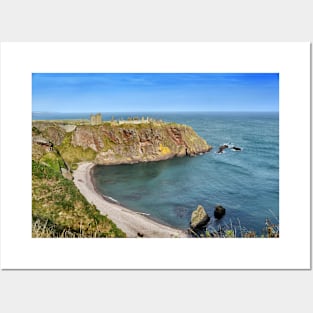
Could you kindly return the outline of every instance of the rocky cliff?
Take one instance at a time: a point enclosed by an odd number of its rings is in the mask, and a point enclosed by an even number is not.
[[[90,125],[74,125],[77,127],[67,127],[63,124],[50,122],[33,122],[33,138],[40,136],[52,143],[64,160],[67,163],[72,167],[73,164],[83,161],[92,161],[98,164],[108,165],[155,161],[163,160],[175,157],[191,156],[210,151],[212,147],[207,144],[205,140],[198,136],[192,128],[188,126],[172,123],[157,122],[155,121],[147,123],[126,123],[120,124],[116,122],[109,122],[94,126]]]

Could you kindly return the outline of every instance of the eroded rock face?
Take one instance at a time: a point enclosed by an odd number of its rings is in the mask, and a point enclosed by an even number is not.
[[[33,122],[33,126],[40,132],[43,137],[47,139],[55,145],[60,145],[63,140],[65,136],[66,130],[55,123],[47,121],[44,122],[40,121],[35,121],[37,122]]]
[[[90,126],[78,126],[73,133],[71,142],[73,146],[78,146],[84,148],[84,149],[89,148],[97,152],[99,152],[103,149],[104,145],[103,140],[101,140],[101,137],[103,137],[103,133],[98,128]]]
[[[190,227],[194,230],[200,229],[206,226],[210,220],[210,218],[204,209],[203,206],[199,205],[198,205],[197,209],[193,211],[191,216]]]
[[[213,148],[207,144],[205,140],[198,136],[191,127],[174,123],[154,122],[137,123],[133,124],[125,122],[122,124],[105,122],[99,125],[82,124],[48,121],[33,121],[33,137],[41,137],[65,154],[64,159],[70,162],[84,161],[88,154],[88,161],[92,161],[98,164],[110,165],[119,164],[125,164],[165,160],[175,157],[192,156],[210,151]]]
[[[62,128],[67,132],[71,132],[75,130],[77,126],[76,125],[68,124],[61,124],[60,127]]]
[[[80,147],[84,149],[90,148],[97,153],[95,160],[96,164],[118,164],[144,162],[164,160],[178,156],[194,155],[210,151],[212,147],[207,144],[205,140],[198,136],[191,127],[180,125],[172,126],[165,123],[159,124],[115,125],[109,125],[91,126],[85,125],[81,126],[77,126],[72,135],[71,144],[75,147]]]

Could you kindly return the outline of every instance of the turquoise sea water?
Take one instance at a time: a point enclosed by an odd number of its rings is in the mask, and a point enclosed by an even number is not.
[[[111,197],[127,207],[136,211],[148,213],[154,218],[167,224],[184,229],[188,227],[192,211],[200,204],[205,208],[211,218],[210,224],[215,227],[219,224],[231,223],[238,225],[238,219],[241,225],[260,234],[264,226],[265,220],[268,216],[273,222],[278,222],[273,216],[279,218],[279,118],[278,113],[204,113],[144,113],[135,115],[142,116],[150,116],[167,121],[173,121],[192,126],[196,132],[214,147],[210,152],[200,156],[179,158],[165,161],[129,165],[107,166],[96,166],[93,171],[93,175],[96,187],[103,194]],[[226,215],[219,221],[215,220],[213,216],[214,206],[220,204],[226,208]],[[225,143],[230,143],[241,148],[238,152],[228,149],[222,154],[216,154],[218,147]],[[113,114],[116,119],[131,115],[117,113],[107,115],[103,114],[104,119],[111,119]],[[63,118],[71,118],[71,114],[67,116],[48,116],[49,119]],[[90,118],[87,114],[72,116],[72,118]],[[33,115],[33,119],[44,119],[43,114]]]

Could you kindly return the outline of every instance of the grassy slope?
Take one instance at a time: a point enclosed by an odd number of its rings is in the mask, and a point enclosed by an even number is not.
[[[60,144],[54,147],[52,151],[48,152],[44,147],[33,143],[32,183],[32,191],[33,195],[32,200],[33,237],[125,237],[124,233],[116,227],[116,225],[105,216],[101,215],[99,211],[82,196],[72,181],[65,179],[61,174],[61,168],[67,168],[67,164],[72,170],[76,168],[78,161],[94,160],[96,152],[89,148],[85,149],[71,144],[72,132],[66,133],[56,125],[49,126],[50,123],[45,122],[47,128],[42,131],[34,126],[32,127],[33,136],[42,136],[55,144],[58,140]],[[132,124],[125,123],[122,125],[107,123],[103,123],[102,126],[117,136],[123,128],[135,129],[138,131],[154,128],[160,131],[165,129],[163,123],[154,123]],[[103,141],[104,146],[103,151],[114,148],[116,144],[108,138],[104,136]],[[170,147],[161,144],[160,147],[161,155],[171,153]],[[98,126],[92,126],[94,130],[98,129]],[[180,126],[174,123],[170,126]],[[169,146],[174,143],[169,142]],[[126,144],[125,149],[129,148]]]
[[[66,134],[61,144],[57,148],[60,153],[61,154],[63,159],[68,163],[70,168],[74,170],[77,168],[77,163],[83,161],[90,161],[94,160],[96,156],[96,152],[90,148],[84,149],[81,147],[74,147],[71,143],[72,132]]]
[[[33,237],[125,237],[125,234],[110,220],[105,216],[101,215],[99,211],[82,196],[72,181],[66,179],[57,171],[51,167],[43,165],[33,159],[32,164],[32,201]]]

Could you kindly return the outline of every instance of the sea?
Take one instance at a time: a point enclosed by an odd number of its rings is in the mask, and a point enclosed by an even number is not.
[[[265,223],[268,217],[274,224],[279,224],[279,112],[215,112],[129,113],[125,113],[102,113],[103,120],[120,119],[126,119],[130,116],[149,117],[168,122],[175,122],[191,126],[213,148],[210,152],[193,157],[176,158],[164,161],[126,165],[105,166],[95,165],[93,172],[93,180],[98,191],[112,200],[134,211],[143,213],[160,222],[181,229],[188,229],[192,212],[199,205],[203,206],[211,218],[208,228],[215,229],[231,225],[232,228],[254,231],[260,236],[264,231]],[[33,112],[33,120],[56,119],[89,119],[90,114],[68,113],[47,113]],[[221,220],[214,219],[214,207],[221,204],[226,210],[225,216]],[[224,145],[240,147],[239,152],[229,148],[221,153],[217,153],[219,146]]]

